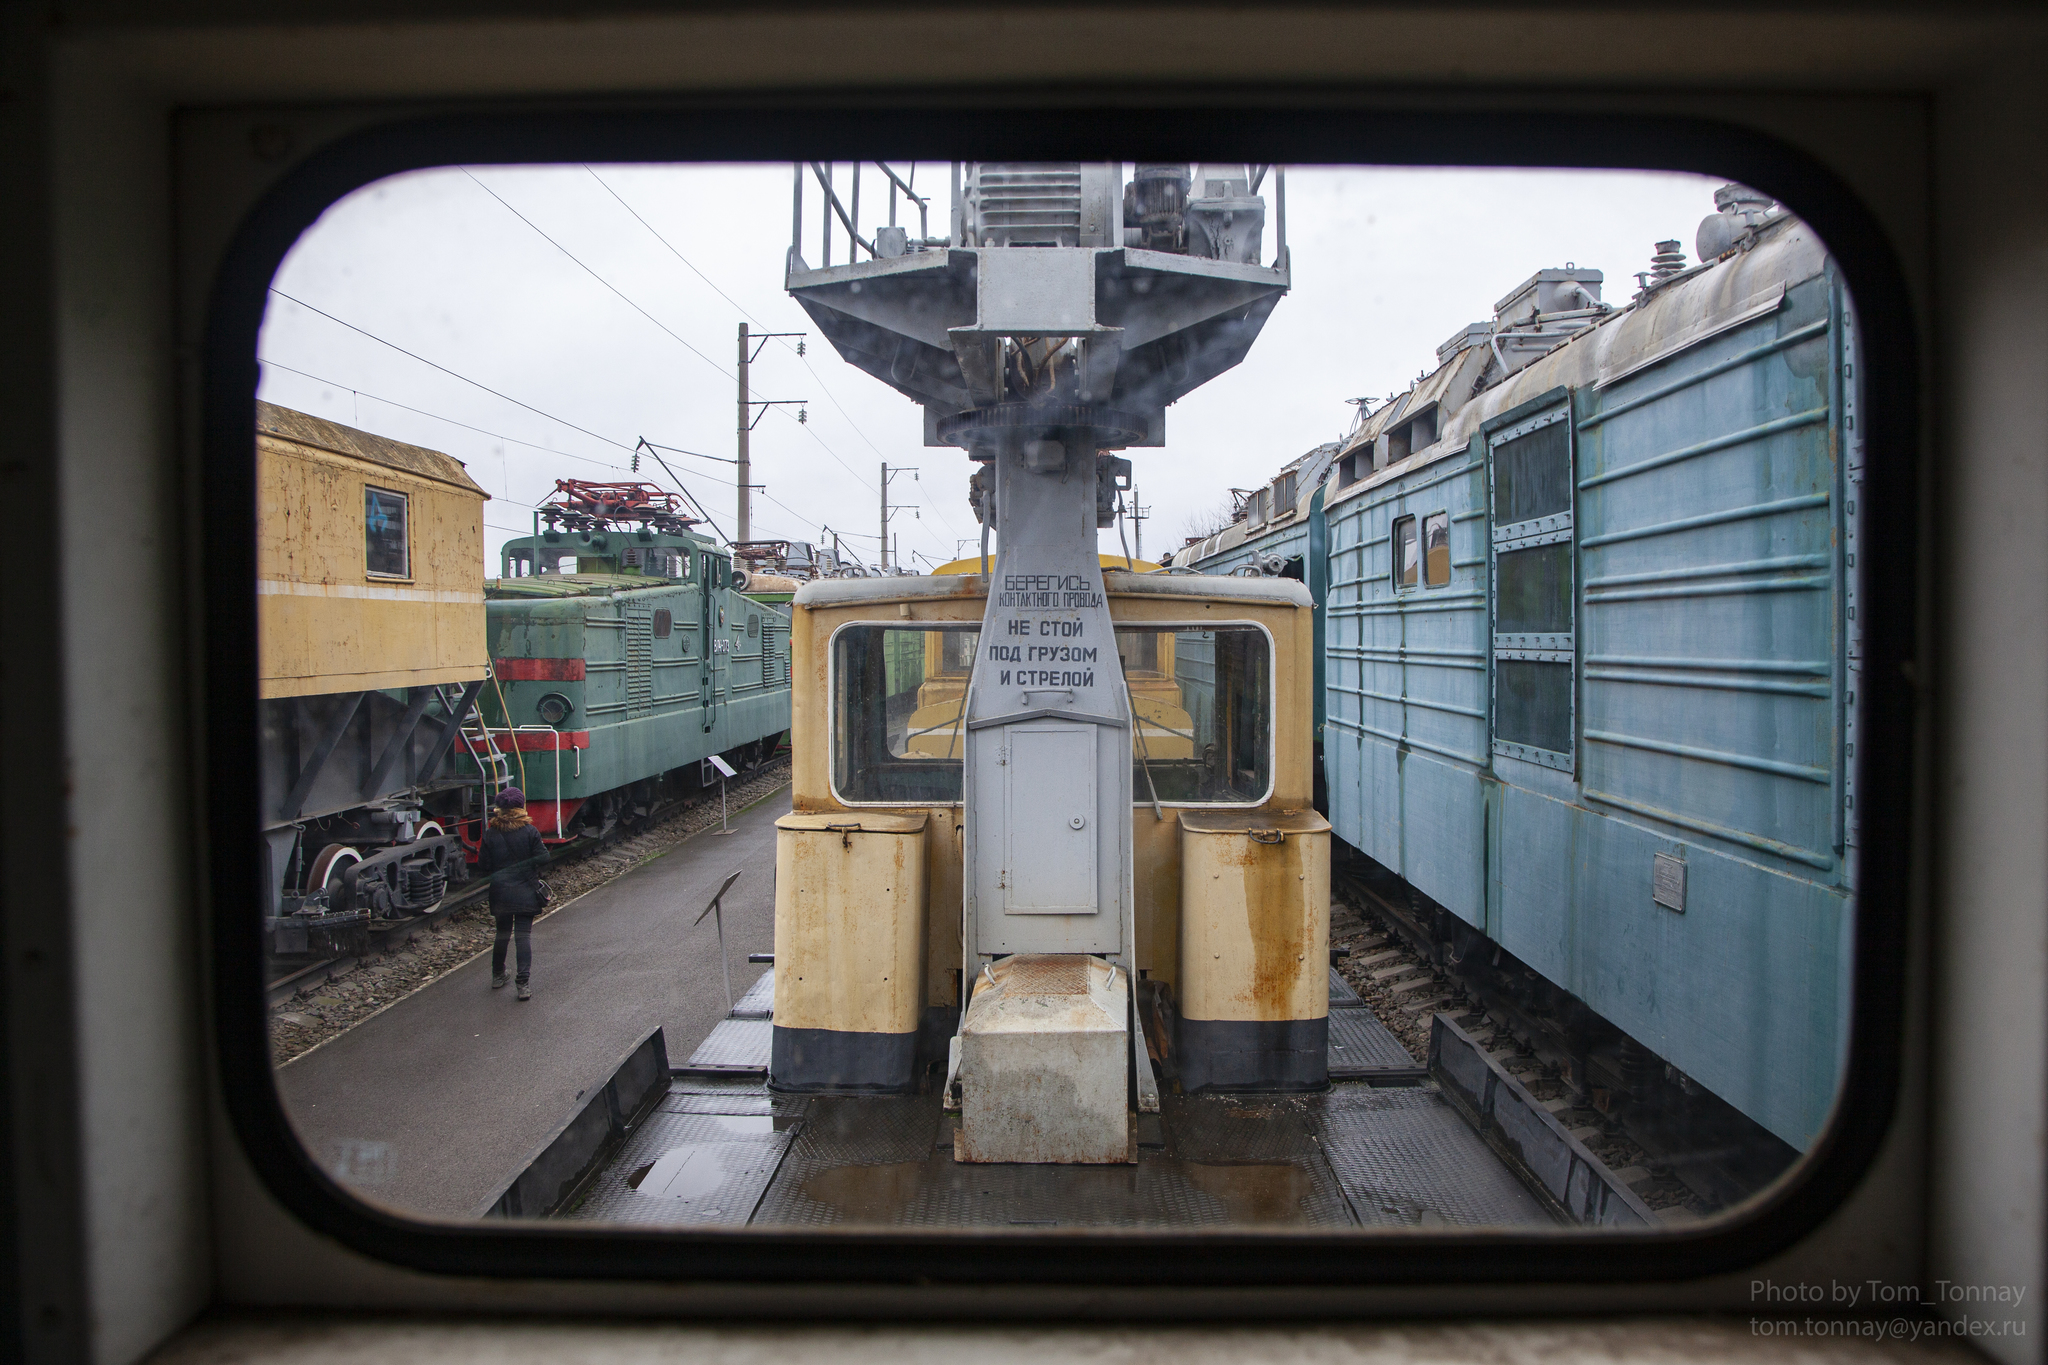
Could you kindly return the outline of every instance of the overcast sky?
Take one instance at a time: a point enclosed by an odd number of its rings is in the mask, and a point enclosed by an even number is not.
[[[781,288],[791,223],[789,166],[613,166],[447,168],[386,179],[338,201],[296,245],[277,276],[260,341],[262,399],[455,456],[494,498],[485,510],[488,572],[504,539],[531,533],[532,510],[562,477],[675,481],[650,459],[629,474],[629,452],[639,439],[730,460],[734,454],[736,327],[804,332],[809,320]],[[1133,451],[1148,553],[1179,545],[1192,520],[1350,425],[1353,397],[1386,398],[1435,365],[1434,348],[1539,268],[1575,263],[1606,272],[1605,299],[1625,303],[1659,238],[1691,243],[1718,180],[1671,173],[1295,168],[1285,177],[1293,283],[1245,362],[1168,409],[1165,448]],[[771,409],[752,434],[755,538],[829,539],[829,526],[864,563],[875,561],[880,463],[918,468],[891,483],[902,559],[913,564],[951,560],[979,530],[964,495],[971,462],[957,449],[924,447],[916,405],[845,363],[813,334],[800,358],[791,343],[769,342],[752,371],[755,398],[808,400],[802,425],[794,405]],[[669,465],[727,536],[735,533],[733,465],[668,453]],[[932,195],[932,234],[946,232],[948,167],[918,166],[915,187]],[[863,176],[862,235],[888,214],[878,173]],[[806,257],[816,264],[816,187],[807,196]],[[1274,250],[1270,208],[1264,256]]]

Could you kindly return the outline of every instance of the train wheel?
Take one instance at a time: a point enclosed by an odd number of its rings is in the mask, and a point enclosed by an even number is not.
[[[306,885],[309,893],[340,886],[342,881],[342,875],[347,866],[363,861],[361,853],[349,845],[329,844],[316,858],[310,869]]]

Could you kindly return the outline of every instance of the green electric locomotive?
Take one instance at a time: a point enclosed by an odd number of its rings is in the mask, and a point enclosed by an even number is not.
[[[562,480],[537,518],[536,534],[504,543],[500,578],[485,581],[487,641],[494,676],[479,702],[484,728],[471,738],[471,754],[492,782],[520,784],[543,837],[557,843],[633,826],[667,802],[703,785],[703,767],[714,754],[743,769],[772,753],[791,724],[788,609],[744,596],[728,551],[695,530],[678,497],[647,485]]]

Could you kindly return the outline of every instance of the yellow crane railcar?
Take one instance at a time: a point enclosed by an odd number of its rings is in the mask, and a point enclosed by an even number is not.
[[[470,780],[442,778],[451,749],[489,671],[481,575],[484,491],[454,458],[260,401],[257,406],[260,771],[267,892],[266,947],[279,955],[329,949],[357,939],[377,919],[403,917],[431,907],[467,869],[452,816]]]
[[[794,598],[793,813],[779,821],[772,1084],[783,1090],[884,1093],[915,1088],[921,1068],[939,1060],[965,1000],[962,985],[1002,975],[1002,944],[963,942],[963,702],[974,668],[1119,669],[1132,701],[1133,806],[1130,815],[1133,923],[1121,958],[1133,972],[1146,1047],[1187,1090],[1314,1089],[1325,1083],[1328,993],[1328,825],[1311,808],[1312,605],[1304,587],[1290,580],[1182,576],[1106,556],[1104,578],[1116,635],[1115,652],[1034,641],[984,644],[980,636],[989,582],[970,558],[925,577],[814,580]],[[1030,821],[1019,821],[1016,858],[1060,859],[1058,839],[1038,843]]]

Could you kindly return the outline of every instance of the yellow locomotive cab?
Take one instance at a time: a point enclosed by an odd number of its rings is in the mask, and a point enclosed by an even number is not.
[[[1152,1047],[1180,1050],[1186,1088],[1291,1088],[1318,1085],[1326,1017],[1328,830],[1311,808],[1312,606],[1294,581],[1124,572],[1120,558],[1104,557],[1116,655],[1135,711],[1131,824],[1134,974],[1153,1030],[1176,1018],[1175,1036],[1147,1039]],[[793,811],[780,832],[782,862],[826,833],[843,855],[902,817],[924,824],[915,950],[923,972],[922,1027],[942,1034],[963,1004],[963,702],[971,669],[999,666],[1009,650],[980,642],[988,578],[959,571],[929,577],[816,581],[798,593],[793,628]],[[911,1017],[880,1025],[844,976],[856,959],[823,951],[826,942],[886,941],[903,953],[902,898],[913,884],[901,876],[869,879],[777,878],[777,1022],[802,1019],[801,1039],[778,1027],[774,1084],[787,1089],[874,1091],[913,1086]],[[1255,914],[1245,898],[1282,872],[1295,893]],[[1183,903],[1200,905],[1200,943],[1183,934]],[[1201,849],[1202,886],[1189,893],[1185,852]],[[1244,872],[1226,880],[1208,874],[1225,866]]]

